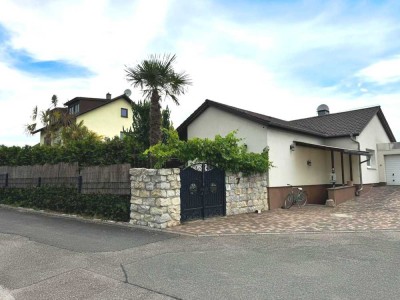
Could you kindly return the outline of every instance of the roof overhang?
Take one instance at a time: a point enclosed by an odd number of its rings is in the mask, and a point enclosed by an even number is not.
[[[334,151],[341,152],[347,154],[363,156],[367,156],[368,157],[372,155],[367,151],[358,150],[336,147],[325,145],[316,144],[308,143],[297,141],[293,141],[293,143],[297,146],[320,149],[330,151]]]

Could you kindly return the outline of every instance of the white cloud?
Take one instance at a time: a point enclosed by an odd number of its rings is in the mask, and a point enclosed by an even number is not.
[[[325,103],[335,112],[371,105],[381,105],[386,116],[396,136],[400,137],[400,116],[395,108],[398,93],[375,95],[368,92],[369,86],[355,86],[358,92],[363,89],[363,93],[354,94],[335,87],[323,88],[314,77],[315,82],[304,80],[310,74],[294,72],[300,67],[312,72],[323,69],[321,73],[330,74],[344,69],[344,77],[354,78],[354,69],[347,69],[347,65],[333,63],[327,67],[320,64],[338,57],[347,57],[349,62],[355,60],[369,66],[364,68],[356,74],[361,81],[388,82],[399,79],[400,57],[395,57],[388,60],[379,55],[383,49],[398,47],[387,38],[399,29],[398,21],[376,13],[373,18],[368,14],[341,19],[341,15],[345,9],[335,1],[324,10],[297,18],[279,15],[250,19],[244,22],[222,10],[217,10],[214,1],[189,2],[173,1],[112,1],[104,0],[38,1],[20,1],[2,0],[0,6],[0,23],[13,33],[10,46],[25,50],[40,60],[65,60],[88,68],[95,75],[84,79],[52,79],[35,77],[11,68],[6,61],[0,62],[0,144],[32,144],[38,142],[38,137],[30,138],[23,135],[23,125],[27,123],[33,107],[38,104],[40,108],[46,108],[53,94],[58,94],[61,103],[77,96],[104,97],[108,91],[115,96],[122,93],[129,86],[125,79],[124,65],[133,65],[152,53],[177,52],[178,59],[177,70],[184,70],[193,78],[193,85],[181,99],[181,106],[177,107],[169,101],[163,104],[171,106],[173,123],[177,126],[207,98],[283,119],[293,119],[315,115],[318,104]],[[141,98],[140,91],[132,89],[134,100]],[[380,57],[381,61],[371,63],[371,58]],[[294,16],[298,13],[288,10]]]
[[[359,71],[356,75],[361,79],[365,81],[376,83],[382,85],[386,84],[400,81],[400,56],[395,56],[395,57],[377,62]]]

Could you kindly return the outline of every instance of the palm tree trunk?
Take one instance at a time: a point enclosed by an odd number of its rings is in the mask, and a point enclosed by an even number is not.
[[[161,129],[161,107],[159,102],[160,98],[160,97],[157,90],[153,91],[151,97],[150,118],[150,131],[149,138],[150,146],[152,146],[156,144],[160,141],[161,141],[162,136]]]

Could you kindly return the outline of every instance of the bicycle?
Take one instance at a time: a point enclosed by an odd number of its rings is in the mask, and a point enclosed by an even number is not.
[[[291,190],[289,194],[286,197],[282,208],[289,209],[293,204],[297,204],[299,206],[297,207],[303,206],[306,204],[307,200],[307,195],[305,191],[300,187],[294,187],[289,184],[287,185],[291,186]]]

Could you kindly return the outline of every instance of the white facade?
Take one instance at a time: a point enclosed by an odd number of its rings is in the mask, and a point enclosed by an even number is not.
[[[378,151],[377,144],[382,143],[390,143],[390,140],[385,131],[378,117],[375,115],[368,124],[357,139],[360,143],[361,150],[368,151],[372,153],[370,165],[369,166],[367,162],[362,164],[362,169],[363,183],[368,184],[383,182],[380,179],[380,173],[383,172],[379,170],[384,164],[378,161]]]
[[[294,141],[317,145],[322,145],[344,149],[370,151],[373,155],[370,162],[362,164],[362,175],[364,184],[376,183],[386,181],[384,167],[384,154],[378,151],[377,143],[389,143],[390,140],[376,114],[356,139],[360,144],[360,150],[358,144],[349,137],[331,138],[324,138],[300,133],[260,124],[254,121],[238,116],[215,107],[210,106],[189,124],[187,128],[187,138],[199,137],[204,138],[214,138],[217,133],[224,136],[233,130],[237,130],[237,136],[243,139],[243,143],[247,144],[249,152],[260,152],[268,145],[270,161],[273,165],[269,172],[269,187],[284,187],[288,184],[295,185],[316,185],[329,184],[332,165],[330,149],[320,149],[297,145],[291,150],[291,146]],[[334,151],[334,166],[336,174],[336,184],[345,184],[352,179],[355,184],[360,183],[359,162],[367,159],[366,156],[351,155],[351,167],[349,154],[342,154],[338,151]],[[343,159],[343,173],[342,170],[342,155]],[[397,153],[400,154],[400,148]]]
[[[300,147],[296,146],[292,151],[289,146],[295,141],[300,141],[315,144],[322,144],[323,139],[319,138],[295,133],[274,128],[269,128],[268,132],[269,152],[269,157],[272,162],[274,167],[269,170],[269,187],[287,186],[287,184],[296,185],[300,185],[326,183],[328,177],[328,173],[325,168],[327,151],[305,147]],[[311,160],[311,166],[306,165],[308,160]]]
[[[400,143],[382,143],[377,145],[377,160],[379,175],[379,182],[385,182],[388,184],[393,184],[393,172],[397,178],[397,174],[400,170],[396,172],[396,166],[398,165],[397,161],[400,160]],[[390,158],[393,156],[395,158]]]
[[[249,151],[259,153],[268,145],[267,136],[267,127],[255,122],[234,115],[214,107],[209,107],[188,126],[187,130],[188,138],[198,137],[201,138],[208,138],[213,139],[218,134],[224,136],[233,131],[238,130],[236,136],[243,139],[243,143],[247,145]]]

